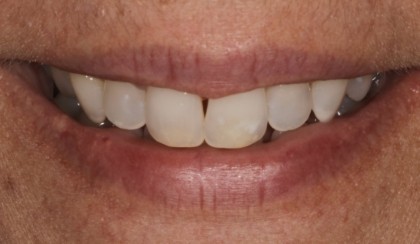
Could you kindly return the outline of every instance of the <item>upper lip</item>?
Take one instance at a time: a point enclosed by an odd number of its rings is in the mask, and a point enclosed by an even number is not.
[[[120,50],[113,48],[103,53],[98,53],[92,56],[79,53],[69,56],[65,55],[44,58],[49,65],[56,66],[68,71],[93,76],[104,79],[131,82],[140,86],[153,86],[164,87],[192,93],[208,98],[220,97],[261,87],[265,87],[278,84],[306,82],[318,80],[345,78],[351,78],[375,72],[368,64],[356,63],[330,55],[323,55],[290,49],[274,47],[257,47],[244,50],[230,50],[220,55],[203,52],[191,52],[160,46],[147,47],[140,47],[134,50]]]

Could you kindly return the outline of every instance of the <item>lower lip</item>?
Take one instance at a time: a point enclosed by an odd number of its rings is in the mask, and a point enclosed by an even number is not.
[[[60,112],[44,101],[48,116],[53,116],[52,121],[61,121],[50,126],[50,133],[53,142],[64,147],[69,159],[73,159],[79,170],[96,181],[121,184],[127,192],[138,198],[149,200],[156,204],[178,207],[197,207],[205,209],[247,207],[261,205],[297,191],[301,187],[318,184],[324,177],[331,177],[345,166],[352,163],[352,157],[365,139],[379,140],[383,131],[393,124],[388,122],[394,114],[389,109],[389,104],[394,104],[395,111],[407,101],[401,99],[410,87],[416,87],[420,74],[413,74],[402,82],[393,84],[391,89],[386,89],[367,106],[352,116],[337,119],[327,124],[313,124],[285,134],[273,142],[236,150],[224,150],[211,148],[206,146],[190,149],[178,149],[165,147],[154,142],[141,140],[117,131],[84,127],[69,119],[62,116]],[[396,96],[397,92],[403,93]]]

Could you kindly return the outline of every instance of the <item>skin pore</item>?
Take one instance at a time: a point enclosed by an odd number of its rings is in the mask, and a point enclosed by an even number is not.
[[[3,117],[0,127],[0,243],[280,243],[413,243],[420,238],[420,176],[420,124],[420,73],[416,70],[420,65],[420,4],[413,0],[391,1],[290,1],[206,1],[181,0],[93,1],[22,1],[2,0],[0,6],[0,111]],[[39,79],[23,61],[31,61],[60,67],[69,71],[113,78],[145,85],[151,84],[193,92],[208,97],[216,97],[274,84],[358,76],[383,71],[403,69],[392,84],[364,109],[381,119],[341,156],[346,165],[321,175],[316,181],[301,185],[289,193],[264,202],[242,206],[210,208],[166,205],[130,191],[117,181],[111,181],[99,174],[88,173],[87,159],[76,157],[66,143],[57,140],[55,128],[63,118],[42,93]],[[138,66],[145,49],[165,53],[167,60],[184,60],[186,68],[176,66],[179,77],[162,75]],[[270,80],[240,63],[250,56],[255,56],[257,66],[267,53],[282,57],[291,68]],[[205,74],[197,80],[189,80],[185,72],[192,63],[191,56],[197,57],[200,61],[195,63]],[[303,72],[293,64],[295,56],[303,57]],[[223,66],[231,63],[239,73],[224,73]],[[255,80],[237,79],[243,72],[255,75]],[[148,73],[141,82],[140,73]]]

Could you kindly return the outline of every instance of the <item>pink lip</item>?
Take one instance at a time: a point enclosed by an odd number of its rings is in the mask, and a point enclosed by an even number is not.
[[[216,57],[212,54],[200,52],[198,53],[166,47],[145,47],[134,50],[108,50],[103,53],[98,52],[94,55],[75,52],[70,56],[62,53],[50,54],[45,62],[51,65],[60,67],[73,72],[86,74],[106,79],[128,81],[140,85],[148,85],[165,87],[197,94],[206,98],[218,97],[253,89],[257,87],[266,87],[275,84],[301,82],[323,79],[346,78],[351,78],[365,74],[378,72],[367,64],[351,62],[336,56],[322,55],[289,49],[282,49],[270,47],[263,47],[238,51],[230,51]]]

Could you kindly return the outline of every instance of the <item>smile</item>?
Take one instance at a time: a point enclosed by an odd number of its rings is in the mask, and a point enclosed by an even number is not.
[[[55,145],[57,150],[73,162],[67,167],[82,173],[86,179],[93,184],[121,185],[130,195],[169,207],[211,209],[261,206],[279,198],[284,198],[300,189],[314,186],[321,180],[339,173],[351,166],[352,153],[371,147],[372,138],[378,138],[400,117],[389,109],[389,104],[402,108],[399,112],[411,108],[403,98],[416,84],[417,74],[403,76],[389,72],[345,78],[339,77],[300,82],[283,80],[277,84],[270,81],[268,86],[258,85],[216,90],[211,83],[203,83],[196,89],[181,82],[169,83],[140,81],[136,82],[126,82],[112,78],[109,74],[93,76],[96,72],[75,72],[75,66],[68,65],[72,72],[51,68],[50,73],[57,87],[52,103],[46,99],[41,90],[51,93],[52,83],[43,74],[40,79],[37,72],[22,72],[20,67],[3,78],[14,82],[2,84],[10,91],[20,92],[16,96],[21,104],[36,104],[36,108],[27,111],[34,120],[27,129],[32,132],[41,131],[44,138]],[[35,89],[41,85],[50,89]]]
[[[148,137],[153,139],[160,143],[170,147],[198,147],[204,143],[212,147],[229,149],[242,148],[258,142],[268,142],[278,137],[283,133],[317,121],[324,123],[331,121],[336,115],[342,116],[360,106],[370,91],[377,91],[383,81],[376,75],[366,76],[353,79],[328,80],[294,84],[282,84],[212,99],[203,98],[197,95],[166,88],[150,87],[139,87],[127,82],[104,80],[84,75],[72,74],[53,68],[51,74],[60,92],[55,99],[57,105],[70,116],[84,122],[100,126],[105,124],[107,119],[114,126],[123,130],[129,130],[143,138]]]

